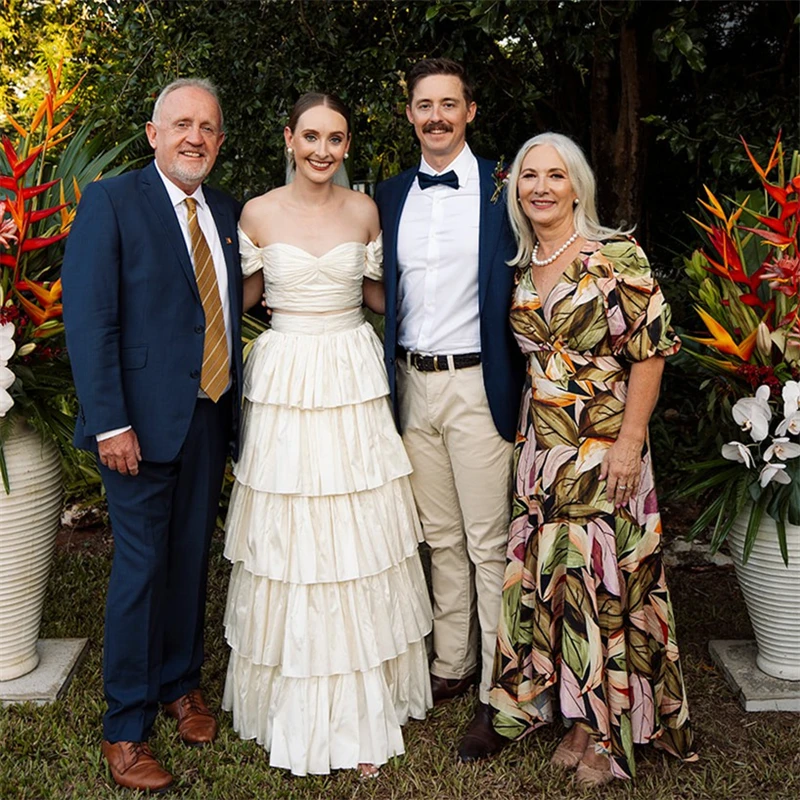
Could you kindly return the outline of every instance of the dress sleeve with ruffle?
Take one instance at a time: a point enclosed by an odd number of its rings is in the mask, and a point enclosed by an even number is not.
[[[644,252],[635,240],[629,239],[607,242],[594,257],[606,264],[605,279],[598,282],[605,299],[606,315],[610,333],[612,352],[617,356],[622,356],[630,362],[643,361],[655,355],[666,357],[677,353],[681,346],[681,341],[671,326],[671,311],[652,272],[649,262]]]
[[[240,248],[241,269],[244,277],[248,277],[263,268],[263,258],[262,249],[256,246],[239,226],[238,233]]]
[[[367,244],[365,254],[365,264],[364,277],[377,281],[383,280],[383,253],[382,232],[374,241]]]

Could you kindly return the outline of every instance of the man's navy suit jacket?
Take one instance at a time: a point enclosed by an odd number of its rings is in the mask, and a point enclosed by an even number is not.
[[[525,362],[514,340],[509,322],[509,313],[513,287],[514,270],[506,264],[517,251],[507,217],[504,193],[491,202],[496,188],[493,176],[495,165],[491,161],[478,157],[480,181],[479,293],[481,357],[485,390],[494,422],[500,435],[508,441],[514,441],[525,372]],[[397,240],[402,211],[410,189],[418,172],[418,165],[378,185],[375,198],[380,211],[384,248],[384,275],[386,298],[385,333],[385,358],[395,415],[399,425],[395,372],[398,326],[398,280]]]
[[[169,463],[177,456],[185,440],[197,400],[203,356],[205,318],[189,252],[163,182],[153,164],[88,186],[83,194],[67,243],[62,275],[67,344],[80,405],[74,440],[76,447],[96,451],[95,434],[131,425],[137,435],[144,460]],[[237,233],[240,204],[228,195],[204,186],[203,191],[217,227],[227,267],[233,347],[232,360],[232,453],[237,456],[242,373],[241,335],[242,285]]]

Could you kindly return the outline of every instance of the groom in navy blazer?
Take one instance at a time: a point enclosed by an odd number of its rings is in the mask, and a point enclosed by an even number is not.
[[[224,139],[222,114],[214,87],[204,80],[179,80],[163,89],[146,130],[156,160],[145,168],[91,184],[84,193],[67,244],[62,276],[67,344],[80,406],[75,433],[75,446],[97,453],[113,529],[114,555],[106,606],[103,675],[108,708],[104,718],[103,752],[116,783],[129,788],[160,791],[172,784],[172,777],[154,758],[146,742],[159,706],[178,722],[178,733],[187,744],[204,744],[215,738],[216,724],[199,691],[209,543],[214,529],[227,452],[236,456],[242,379],[240,336],[242,289],[236,229],[240,206],[232,197],[203,186]]]
[[[525,366],[508,322],[514,272],[506,263],[517,252],[506,214],[499,164],[474,156],[466,142],[466,128],[477,113],[472,91],[463,66],[446,58],[419,61],[406,75],[408,96],[407,115],[423,150],[420,164],[379,185],[376,194],[383,232],[386,305],[385,358],[397,421],[414,470],[411,480],[426,542],[430,545],[434,615],[431,679],[435,705],[454,698],[478,682],[478,702],[475,718],[458,747],[459,759],[470,762],[495,753],[505,741],[493,731],[488,701],[501,596],[511,496],[512,455]]]

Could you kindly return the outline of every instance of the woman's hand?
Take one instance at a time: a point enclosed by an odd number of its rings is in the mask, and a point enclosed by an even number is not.
[[[607,452],[601,465],[600,478],[608,480],[606,498],[617,507],[625,505],[636,492],[640,481],[642,452],[646,439],[649,420],[657,401],[665,360],[657,355],[631,365],[625,408],[618,438]]]
[[[641,473],[643,440],[637,438],[620,436],[607,452],[601,465],[600,474],[601,480],[607,480],[606,499],[617,507],[625,505],[637,493]]]

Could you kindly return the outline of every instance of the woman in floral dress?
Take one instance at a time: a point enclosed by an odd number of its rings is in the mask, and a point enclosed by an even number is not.
[[[634,775],[633,744],[652,743],[685,760],[694,760],[687,702],[675,638],[674,620],[661,557],[661,530],[647,435],[648,421],[657,400],[665,356],[676,353],[681,343],[670,327],[670,312],[641,248],[626,232],[601,227],[596,218],[594,177],[579,146],[563,135],[546,133],[527,141],[518,154],[510,172],[508,191],[511,222],[518,242],[518,283],[512,304],[511,325],[529,363],[515,450],[515,489],[491,700],[497,731],[516,739],[554,718],[557,707],[569,730],[552,758],[555,765],[577,769],[577,781],[594,786]]]

